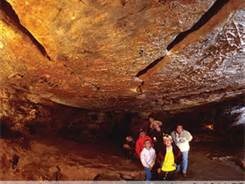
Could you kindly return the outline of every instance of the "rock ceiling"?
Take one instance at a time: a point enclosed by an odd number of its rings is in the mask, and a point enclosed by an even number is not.
[[[134,111],[149,110],[160,111],[158,110],[175,111],[222,100],[244,94],[245,90],[245,3],[241,0],[220,1],[210,0],[89,0],[44,0],[40,1],[32,0],[0,0],[0,76],[1,98],[4,98],[4,93],[15,93],[19,99],[25,96],[26,100],[36,103],[44,103],[49,102],[87,109],[118,110],[129,110]]]

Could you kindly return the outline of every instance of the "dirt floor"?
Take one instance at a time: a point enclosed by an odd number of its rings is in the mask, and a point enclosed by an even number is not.
[[[74,142],[61,139],[48,139],[39,138],[41,139],[32,140],[29,147],[27,148],[20,147],[18,143],[7,140],[1,139],[0,140],[2,148],[0,152],[1,162],[0,179],[4,180],[75,180],[141,180],[145,178],[139,161],[127,159],[113,144],[98,143],[88,144],[79,144]],[[245,180],[245,172],[234,161],[234,157],[238,151],[235,149],[230,149],[222,147],[218,147],[217,145],[196,143],[192,145],[190,156],[190,167],[187,179],[179,175],[175,178],[178,180]],[[19,159],[18,163],[13,166],[13,156],[14,154],[18,155]],[[240,148],[238,152],[242,152]]]
[[[237,164],[236,163],[236,157],[240,154],[241,154],[241,150],[233,149],[235,150],[226,150],[229,148],[224,148],[216,145],[200,144],[193,144],[191,148],[190,155],[190,162],[188,175],[187,179],[180,176],[177,177],[177,179],[182,180],[244,180],[245,178],[245,171]],[[243,159],[245,158],[240,158]],[[239,154],[238,153],[239,150]]]
[[[0,180],[137,180],[143,178],[143,173],[134,162],[123,157],[112,149],[111,145],[99,144],[80,144],[70,141],[54,138],[44,138],[32,140],[28,147],[24,147],[18,142],[0,139],[0,143],[1,147],[0,152],[0,156],[1,160],[0,165]]]

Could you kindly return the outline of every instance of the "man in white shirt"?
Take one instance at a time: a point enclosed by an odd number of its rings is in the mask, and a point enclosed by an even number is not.
[[[171,133],[171,135],[176,145],[177,145],[180,150],[182,154],[182,158],[181,167],[183,176],[186,176],[187,172],[188,164],[188,157],[190,148],[190,144],[189,143],[193,138],[189,131],[183,129],[183,126],[180,124],[179,123],[176,127],[176,130]],[[180,169],[179,167],[178,170]]]
[[[146,140],[144,144],[144,147],[140,154],[140,158],[142,165],[143,165],[146,176],[146,181],[150,181],[152,177],[152,173],[151,171],[155,163],[156,158],[156,154],[154,148],[152,146],[151,140]]]

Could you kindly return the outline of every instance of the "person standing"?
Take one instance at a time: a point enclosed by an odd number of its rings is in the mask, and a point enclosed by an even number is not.
[[[176,129],[176,130],[171,133],[171,135],[175,143],[178,147],[180,150],[182,154],[182,161],[180,165],[178,165],[177,171],[179,171],[181,170],[184,177],[186,177],[187,173],[188,165],[188,161],[190,146],[189,142],[193,139],[193,138],[190,132],[184,129],[182,124],[177,124]]]
[[[144,168],[144,169],[146,176],[146,181],[151,181],[152,177],[152,169],[155,163],[156,157],[155,149],[152,147],[152,143],[151,140],[147,139],[146,139],[144,143],[144,147],[140,154],[140,160]]]
[[[174,180],[175,176],[175,172],[177,168],[177,165],[181,162],[182,156],[181,158],[181,153],[178,147],[174,144],[173,143],[172,137],[169,135],[164,135],[163,140],[163,144],[164,144],[163,148],[159,153],[157,157],[157,162],[156,164],[158,168],[158,172],[157,170],[159,177],[157,177],[161,180]]]
[[[140,129],[139,134],[139,136],[136,142],[135,149],[135,153],[137,158],[140,158],[140,154],[144,147],[144,144],[146,140],[150,140],[152,142],[151,138],[150,137],[146,135],[146,131],[144,129]]]
[[[150,124],[149,129],[148,135],[149,133],[149,135],[152,139],[154,143],[154,147],[156,151],[157,155],[158,153],[162,148],[163,144],[162,143],[162,139],[164,132],[162,130],[162,122],[160,121],[158,121],[150,117],[149,120]]]
[[[126,157],[130,159],[134,159],[135,157],[134,150],[135,146],[135,142],[132,136],[127,136],[125,139],[125,140],[122,147],[123,147],[125,154]]]

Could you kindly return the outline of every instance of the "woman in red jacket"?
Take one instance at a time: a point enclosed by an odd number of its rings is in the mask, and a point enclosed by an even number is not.
[[[140,154],[144,147],[144,142],[145,144],[146,140],[150,140],[151,143],[152,141],[152,139],[148,136],[147,136],[145,131],[142,129],[140,129],[139,136],[136,142],[135,151],[137,158],[140,158]]]

